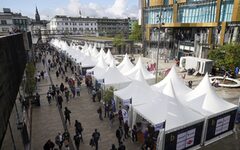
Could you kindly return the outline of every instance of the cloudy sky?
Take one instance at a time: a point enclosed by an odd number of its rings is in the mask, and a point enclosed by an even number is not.
[[[2,8],[10,8],[14,12],[20,12],[24,15],[26,15],[32,18],[34,18],[35,12],[35,8],[37,5],[41,18],[42,19],[50,19],[55,15],[79,16],[79,10],[80,10],[83,16],[98,17],[106,17],[119,18],[134,17],[138,17],[138,0],[0,0],[0,11],[2,11]]]

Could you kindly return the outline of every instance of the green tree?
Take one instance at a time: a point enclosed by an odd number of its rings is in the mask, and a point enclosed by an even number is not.
[[[239,60],[240,54],[240,44],[227,44],[223,46],[222,46],[210,51],[208,56],[210,60],[211,59],[214,60],[215,64],[215,66],[221,68],[219,67],[224,67],[226,69],[234,70],[235,67],[240,65],[240,58]]]
[[[114,37],[113,42],[113,44],[117,49],[119,52],[120,54],[125,44],[125,42],[123,34],[118,34]]]
[[[114,88],[112,87],[109,88],[104,91],[103,98],[104,102],[109,102],[113,97]]]
[[[25,93],[30,96],[32,95],[35,90],[36,82],[34,77],[35,71],[36,70],[34,64],[32,63],[28,63],[26,67],[26,78],[25,89]]]
[[[142,36],[141,27],[142,26],[138,25],[138,22],[134,22],[136,23],[133,23],[133,29],[129,37],[129,39],[135,41],[133,42],[137,42],[141,41]]]

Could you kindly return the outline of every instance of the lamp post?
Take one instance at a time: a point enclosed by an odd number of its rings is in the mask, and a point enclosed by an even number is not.
[[[158,71],[159,56],[160,48],[160,33],[161,35],[160,31],[161,25],[164,25],[164,23],[161,23],[162,15],[162,9],[160,9],[160,14],[156,16],[158,19],[158,21],[156,21],[160,24],[158,24],[158,28],[154,28],[157,29],[158,29],[158,36],[157,51],[157,57],[156,68],[156,72],[155,83],[157,83]],[[164,11],[165,11],[164,7],[163,10]]]

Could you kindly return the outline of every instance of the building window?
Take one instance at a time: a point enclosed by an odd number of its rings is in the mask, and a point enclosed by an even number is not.
[[[7,21],[5,20],[1,20],[1,24],[3,25],[7,25]]]
[[[65,25],[68,25],[67,21],[66,23],[65,21]]]

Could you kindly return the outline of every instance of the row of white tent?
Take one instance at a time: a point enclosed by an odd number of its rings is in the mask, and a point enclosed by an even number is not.
[[[131,100],[129,115],[129,122],[133,125],[140,121],[139,118],[143,118],[156,127],[160,124],[166,123],[165,131],[164,135],[159,142],[161,148],[167,149],[184,149],[200,147],[200,144],[207,144],[224,136],[231,133],[233,129],[237,106],[224,100],[218,96],[210,84],[208,75],[207,73],[198,86],[193,90],[187,87],[182,79],[178,76],[174,67],[173,66],[169,73],[163,80],[156,84],[151,86],[146,82],[141,72],[138,72],[138,77],[126,87],[116,91],[114,91],[115,103],[119,105],[119,101]]]
[[[165,132],[159,143],[161,143],[159,147],[164,147],[164,149],[186,149],[194,147],[198,147],[202,144],[206,144],[232,132],[237,106],[230,103],[217,96],[209,81],[207,73],[198,86],[193,90],[187,87],[182,79],[178,76],[174,67],[171,70],[167,76],[161,81],[152,86],[150,86],[154,81],[154,75],[147,71],[146,67],[144,66],[141,58],[140,57],[135,66],[131,62],[126,54],[122,62],[117,67],[113,55],[108,54],[111,61],[106,62],[107,59],[104,51],[101,49],[99,53],[92,51],[91,47],[86,44],[83,46],[81,52],[77,46],[66,46],[63,41],[52,41],[52,44],[60,50],[65,52],[70,57],[79,62],[80,58],[84,57],[88,59],[94,59],[96,63],[93,68],[88,70],[94,77],[98,81],[102,80],[101,84],[106,88],[112,86],[118,91],[114,91],[115,104],[119,104],[118,100],[123,101],[132,98],[129,113],[129,122],[132,125],[137,123],[139,118],[143,118],[153,125],[156,126],[164,122],[166,123]],[[80,62],[84,65],[83,61]]]
[[[61,52],[64,53],[74,61],[77,63],[81,64],[83,68],[94,67],[97,63],[99,58],[100,59],[102,57],[104,58],[106,63],[107,63],[109,66],[112,62],[116,64],[118,63],[114,58],[111,53],[109,49],[106,54],[103,49],[103,48],[98,52],[96,45],[95,43],[93,47],[91,44],[89,44],[85,43],[84,46],[74,45],[76,44],[71,43],[70,46],[64,41],[56,39],[52,39],[50,43],[55,47]],[[80,49],[81,47],[81,51]]]
[[[60,51],[64,53],[74,61],[77,63],[81,63],[83,68],[86,67],[92,69],[88,69],[87,72],[92,74],[92,75],[96,81],[103,80],[105,82],[101,84],[103,84],[104,88],[108,88],[112,86],[116,89],[120,89],[127,86],[131,81],[135,79],[137,74],[139,71],[143,74],[144,78],[149,84],[153,84],[155,80],[155,76],[150,72],[147,70],[143,62],[142,61],[141,56],[138,60],[135,66],[131,63],[127,54],[125,55],[123,60],[120,64],[116,66],[118,62],[118,61],[114,59],[113,55],[111,53],[109,49],[106,55],[102,47],[99,53],[94,44],[93,48],[89,43],[89,46],[86,42],[85,44],[80,51],[79,46],[72,44],[70,46],[64,41],[54,39],[50,42],[54,46]]]

